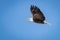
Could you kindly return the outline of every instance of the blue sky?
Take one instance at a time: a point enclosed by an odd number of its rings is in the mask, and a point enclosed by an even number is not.
[[[60,14],[60,1],[58,0],[0,0],[0,40],[60,40],[60,18],[59,20]],[[50,26],[46,24],[35,24],[37,23],[27,21],[26,18],[28,18],[32,17],[30,10],[30,6],[33,5],[35,5],[39,7],[44,14],[46,18],[46,22],[47,21],[53,25]]]

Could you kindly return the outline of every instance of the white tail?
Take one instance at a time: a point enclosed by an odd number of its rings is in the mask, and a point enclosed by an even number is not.
[[[47,24],[50,26],[52,26],[52,24],[50,23]]]

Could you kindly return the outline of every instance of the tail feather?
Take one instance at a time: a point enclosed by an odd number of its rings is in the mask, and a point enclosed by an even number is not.
[[[49,23],[47,24],[51,26],[53,24]]]

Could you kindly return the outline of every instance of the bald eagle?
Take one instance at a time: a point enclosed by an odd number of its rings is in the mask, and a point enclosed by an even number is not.
[[[49,23],[45,21],[45,17],[41,10],[36,6],[32,5],[31,4],[30,10],[32,14],[33,18],[28,18],[29,21],[32,21],[36,23],[47,24]]]

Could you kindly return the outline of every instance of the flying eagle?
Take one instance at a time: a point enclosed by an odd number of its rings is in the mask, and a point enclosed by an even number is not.
[[[41,10],[36,6],[32,5],[31,4],[30,10],[32,14],[33,18],[28,18],[29,21],[32,21],[36,23],[47,24],[49,23],[45,21],[45,17]]]

